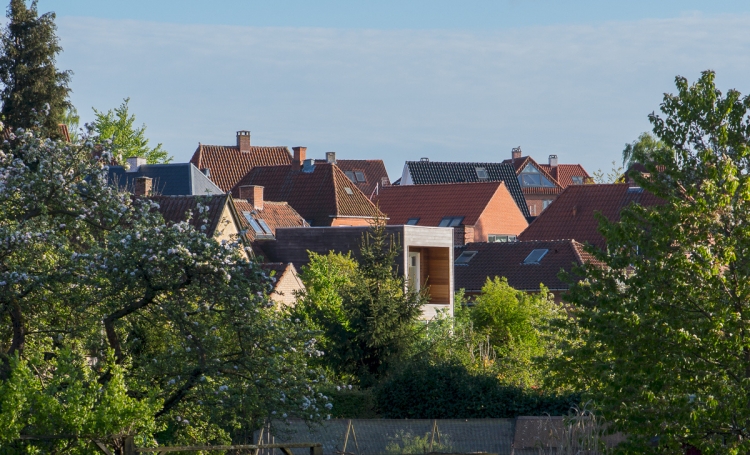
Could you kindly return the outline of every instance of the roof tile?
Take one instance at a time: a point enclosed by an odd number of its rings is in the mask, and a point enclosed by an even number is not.
[[[288,148],[284,146],[263,147],[259,146],[251,146],[248,152],[241,152],[238,146],[226,146],[204,145],[200,144],[190,161],[199,169],[209,169],[211,180],[217,184],[223,191],[228,191],[248,173],[253,167],[264,166],[285,165],[291,163],[292,156]]]

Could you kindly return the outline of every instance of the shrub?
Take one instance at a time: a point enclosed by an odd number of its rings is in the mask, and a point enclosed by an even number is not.
[[[577,394],[561,395],[546,393],[536,390],[503,385],[497,377],[486,374],[469,372],[464,366],[457,364],[440,364],[436,365],[412,365],[405,368],[379,385],[375,391],[376,407],[383,418],[511,418],[521,415],[563,415],[581,399]]]

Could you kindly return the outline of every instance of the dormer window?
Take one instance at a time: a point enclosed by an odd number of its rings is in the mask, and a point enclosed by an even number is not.
[[[482,181],[486,181],[488,178],[488,174],[487,170],[483,167],[476,167],[475,169],[477,176],[478,179]]]
[[[536,167],[531,164],[527,164],[518,176],[518,180],[522,187],[554,187],[555,185],[550,182]]]

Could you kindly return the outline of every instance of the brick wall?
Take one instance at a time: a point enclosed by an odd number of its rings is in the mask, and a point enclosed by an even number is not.
[[[473,241],[478,242],[484,242],[488,241],[488,235],[492,234],[509,235],[519,235],[528,225],[528,223],[505,186],[501,185],[486,207],[479,219],[473,228],[474,232]]]

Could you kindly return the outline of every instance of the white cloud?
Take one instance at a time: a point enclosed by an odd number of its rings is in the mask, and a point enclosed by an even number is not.
[[[500,160],[510,155],[510,148],[518,145],[540,159],[553,152],[564,162],[582,162],[591,171],[618,158],[623,145],[648,128],[647,113],[657,109],[664,91],[672,91],[675,74],[694,80],[704,68],[717,70],[720,87],[750,92],[746,76],[750,67],[750,16],[689,16],[672,19],[605,23],[598,26],[565,26],[531,27],[492,32],[342,30],[186,25],[64,17],[57,19],[64,52],[59,67],[73,69],[73,100],[85,117],[90,106],[104,109],[116,106],[122,98],[130,95],[132,110],[148,127],[153,142],[161,142],[180,161],[188,160],[198,142],[232,144],[235,129],[252,129],[254,144],[306,145],[315,157],[333,149],[343,157],[384,157],[392,175],[400,172],[404,160],[427,156],[436,160]]]

